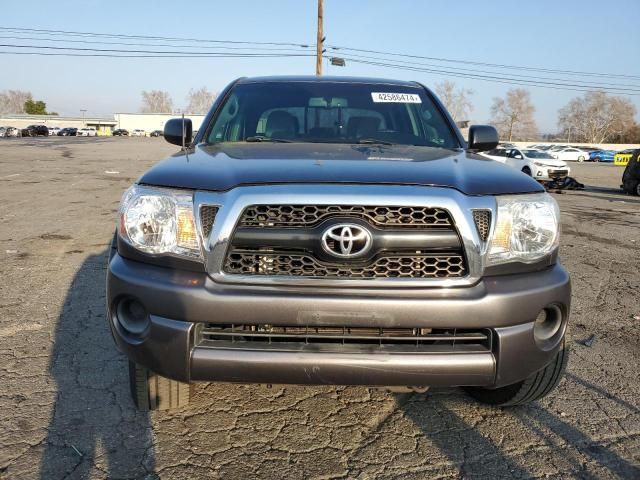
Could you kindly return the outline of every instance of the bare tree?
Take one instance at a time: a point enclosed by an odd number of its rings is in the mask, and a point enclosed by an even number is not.
[[[509,90],[505,98],[495,97],[491,109],[492,118],[491,121],[497,128],[501,138],[509,141],[516,140],[530,140],[537,136],[537,127],[533,116],[535,109],[532,103],[529,91],[525,89],[518,88]]]
[[[455,121],[459,121],[470,120],[470,116],[473,110],[473,106],[469,97],[474,94],[473,90],[461,88],[457,89],[455,83],[447,80],[446,81],[435,84],[435,92],[447,109]]]
[[[211,106],[217,95],[210,91],[205,87],[195,90],[191,89],[187,98],[188,103],[185,112],[199,114],[205,114]]]
[[[635,107],[629,99],[621,97],[612,97],[601,91],[586,92],[583,97],[576,97],[558,112],[558,124],[564,137],[571,141],[591,143],[604,143],[620,138],[624,132],[634,125]]]
[[[152,90],[150,91],[142,91],[142,102],[141,113],[172,113],[173,102],[168,92],[156,90]]]
[[[31,92],[18,90],[8,90],[0,93],[0,114],[20,114],[25,113],[25,102],[32,100],[32,96]]]

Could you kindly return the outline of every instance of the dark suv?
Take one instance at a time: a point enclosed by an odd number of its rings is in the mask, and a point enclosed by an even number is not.
[[[175,408],[188,403],[191,382],[202,381],[422,387],[432,385],[464,386],[475,399],[495,405],[516,405],[533,401],[549,393],[560,379],[568,357],[564,338],[570,307],[570,278],[558,260],[559,212],[555,200],[531,177],[475,154],[496,147],[498,138],[494,127],[471,126],[467,143],[434,93],[417,82],[333,77],[240,78],[222,91],[194,138],[190,120],[172,119],[165,124],[164,139],[186,148],[149,169],[123,196],[108,269],[107,298],[108,318],[117,345],[128,355],[132,395],[139,408]]]
[[[49,136],[49,132],[48,128],[44,125],[31,125],[21,130],[21,136],[23,137]]]
[[[621,187],[626,193],[633,194],[640,196],[640,149],[630,151],[631,155],[623,173]]]

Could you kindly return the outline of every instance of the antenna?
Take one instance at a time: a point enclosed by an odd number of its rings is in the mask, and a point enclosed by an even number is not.
[[[182,112],[182,150],[185,154],[186,156],[186,160],[189,161],[188,152],[185,146],[186,125],[185,124],[184,112]]]

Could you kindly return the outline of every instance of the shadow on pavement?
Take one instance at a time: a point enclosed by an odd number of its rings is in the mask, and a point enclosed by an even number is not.
[[[456,402],[451,402],[451,396],[435,392],[425,396],[411,395],[397,400],[405,414],[421,431],[425,439],[430,442],[453,464],[457,467],[462,478],[482,477],[493,478],[532,478],[540,472],[528,470],[526,466],[514,461],[514,455],[527,456],[526,447],[541,443],[550,447],[549,453],[540,455],[532,451],[532,456],[536,459],[551,457],[561,460],[570,470],[564,470],[563,474],[584,478],[595,478],[593,473],[586,471],[582,456],[608,470],[610,474],[620,478],[640,478],[640,468],[614,451],[600,440],[593,439],[569,423],[537,403],[524,407],[515,407],[495,412],[517,420],[525,428],[510,432],[504,431],[500,435],[512,435],[525,451],[517,453],[508,447],[497,445],[489,438],[485,437],[480,430],[466,422],[454,409]],[[634,412],[638,410],[634,406],[570,374],[570,379],[590,388]],[[469,402],[474,402],[469,398],[464,399]],[[516,438],[524,432],[521,439]]]
[[[155,465],[152,432],[149,414],[136,411],[130,399],[126,358],[115,349],[105,317],[105,283],[107,251],[88,257],[77,272],[69,289],[56,327],[54,344],[49,364],[49,372],[57,387],[57,394],[50,421],[40,469],[40,479],[75,478],[89,478],[94,470],[109,478],[135,478],[142,477],[153,471]]]

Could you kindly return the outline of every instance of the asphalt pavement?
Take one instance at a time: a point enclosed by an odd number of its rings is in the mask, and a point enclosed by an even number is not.
[[[562,211],[561,260],[571,272],[574,292],[569,337],[571,355],[566,377],[552,395],[532,406],[502,410],[478,405],[458,389],[435,388],[424,394],[397,394],[363,388],[198,384],[192,405],[182,411],[138,413],[129,398],[126,358],[115,349],[105,318],[104,301],[106,253],[113,232],[120,195],[145,169],[176,149],[159,138],[62,138],[0,139],[0,479],[267,478],[385,478],[640,478],[640,197],[625,196],[619,189],[622,168],[604,164],[571,164],[575,177],[587,186],[585,190],[555,194]]]

